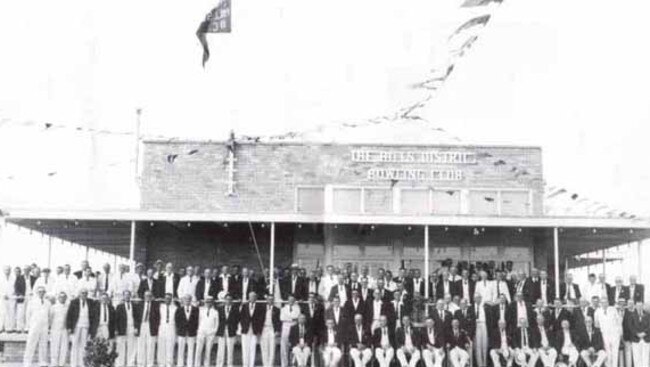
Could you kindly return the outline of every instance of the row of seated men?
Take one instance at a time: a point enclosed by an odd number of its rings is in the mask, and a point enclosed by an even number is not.
[[[318,352],[325,366],[338,365],[345,352],[357,367],[365,366],[372,357],[386,367],[395,356],[402,366],[413,365],[422,357],[427,367],[439,366],[445,355],[454,367],[465,367],[471,354],[479,367],[487,366],[488,355],[495,367],[516,363],[533,367],[538,358],[547,366],[552,366],[558,356],[565,356],[569,365],[575,365],[581,355],[587,366],[599,367],[608,358],[607,366],[616,367],[621,337],[629,344],[636,366],[645,366],[649,360],[650,319],[641,302],[627,304],[623,297],[616,306],[610,306],[607,299],[593,298],[591,306],[576,305],[571,298],[564,305],[558,299],[550,309],[540,300],[535,307],[525,302],[522,292],[509,305],[504,294],[496,304],[481,301],[481,294],[475,294],[473,305],[463,298],[457,304],[440,299],[434,305],[410,304],[397,290],[392,301],[384,300],[375,288],[373,300],[364,303],[356,289],[351,292],[351,298],[342,304],[338,294],[325,306],[313,292],[307,302],[299,304],[293,294],[289,294],[285,306],[278,308],[276,298],[269,294],[263,302],[257,302],[257,292],[250,292],[246,301],[234,302],[231,294],[226,294],[218,308],[210,295],[196,306],[190,293],[183,295],[180,305],[175,304],[172,293],[167,293],[162,302],[155,300],[152,291],[145,291],[142,302],[132,300],[130,291],[125,291],[119,304],[115,308],[106,292],[99,301],[91,300],[83,289],[78,298],[68,301],[63,291],[53,306],[45,296],[45,288],[39,287],[28,308],[29,329],[24,364],[29,365],[38,348],[40,365],[47,365],[47,340],[50,336],[51,366],[65,365],[69,337],[72,341],[70,366],[82,365],[85,340],[98,337],[114,340],[118,355],[117,366],[180,366],[211,366],[211,347],[217,342],[216,366],[232,366],[235,340],[239,337],[242,347],[242,360],[245,367],[254,365],[256,350],[259,343],[264,367],[274,365],[275,335],[280,334],[280,360],[283,367],[292,361],[302,367],[306,365],[312,352]],[[174,347],[179,350],[174,364]]]

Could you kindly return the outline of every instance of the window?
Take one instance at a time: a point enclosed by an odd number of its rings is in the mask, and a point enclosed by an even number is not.
[[[333,193],[333,209],[334,213],[361,213],[361,188],[334,188]]]
[[[401,212],[404,214],[426,214],[430,213],[429,202],[429,189],[425,188],[421,189],[401,189]]]
[[[530,213],[529,191],[509,191],[505,190],[501,192],[501,215],[518,216],[524,216]]]
[[[432,193],[432,212],[436,214],[459,214],[461,211],[461,190],[455,190],[451,189],[449,190],[434,190]]]
[[[297,203],[296,208],[297,212],[304,213],[324,213],[324,188],[320,187],[301,187],[297,189]]]
[[[470,191],[469,196],[469,210],[470,214],[475,215],[498,215],[498,194],[496,190],[476,190],[474,191]]]
[[[372,214],[387,214],[393,212],[393,193],[392,189],[380,188],[364,188],[363,192],[364,196],[364,212]]]

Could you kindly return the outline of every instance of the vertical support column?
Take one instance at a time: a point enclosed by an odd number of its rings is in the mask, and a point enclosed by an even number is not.
[[[51,271],[53,271],[52,267],[51,269],[52,257],[52,237],[48,235],[48,252],[47,263],[47,267],[50,268]]]
[[[275,292],[274,279],[274,266],[275,260],[274,262],[275,254],[275,223],[272,221],[270,231],[270,247],[269,270],[269,283],[271,288],[270,292],[275,298],[274,290]]]
[[[636,266],[637,270],[636,273],[639,278],[639,279],[643,279],[643,263],[644,263],[642,255],[642,242],[640,241],[636,241],[635,247],[635,251],[637,262]]]
[[[136,223],[135,221],[131,221],[131,226],[130,243],[129,256],[129,260],[130,266],[132,271],[135,271],[134,266],[135,247],[136,227]]]
[[[602,268],[603,266],[602,272],[605,277],[606,275],[606,249],[603,249],[602,252]]]
[[[424,269],[425,291],[425,302],[427,302],[429,297],[429,280],[428,282],[429,276],[429,226],[425,224],[424,229]],[[428,308],[429,307],[425,307],[425,313]]]
[[[6,220],[4,216],[0,213],[0,251],[1,253],[5,253],[9,252],[5,250],[5,241],[4,239],[6,231]]]
[[[554,261],[555,283],[555,294],[556,298],[560,298],[560,282],[559,259],[559,235],[558,228],[554,227],[553,231],[554,245]]]
[[[89,246],[86,246],[85,251],[85,260],[88,261],[89,259]]]

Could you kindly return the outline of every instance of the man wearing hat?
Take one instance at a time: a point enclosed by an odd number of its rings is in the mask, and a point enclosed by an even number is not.
[[[200,367],[209,367],[212,365],[210,359],[212,348],[219,324],[219,316],[218,312],[214,307],[214,299],[211,295],[204,299],[204,306],[199,309],[199,324],[197,333],[195,362],[195,366]],[[205,348],[205,354],[202,358],[202,353]]]

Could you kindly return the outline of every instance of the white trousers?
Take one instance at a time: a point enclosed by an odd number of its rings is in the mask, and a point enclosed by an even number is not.
[[[280,349],[281,367],[288,367],[289,363],[289,352],[290,350],[289,335],[292,324],[291,322],[283,322],[281,332],[280,345]]]
[[[407,366],[412,367],[416,367],[416,365],[420,359],[420,354],[419,350],[415,348],[410,349],[403,347],[396,350],[396,356],[402,367],[406,367]]]
[[[137,345],[137,338],[135,335],[135,331],[132,327],[126,331],[126,335],[120,336],[116,336],[116,350],[117,354],[116,363],[116,367],[136,367]]]
[[[233,365],[234,346],[235,340],[235,336],[229,336],[225,335],[218,338],[217,356],[216,367],[223,367],[225,362],[228,367],[232,367]],[[228,331],[224,331],[226,335]]]
[[[61,329],[52,329],[50,333],[50,351],[51,367],[60,367],[64,366],[67,358],[68,349],[69,345],[69,334],[66,328]]]
[[[619,352],[620,346],[620,342],[621,336],[614,332],[610,332],[606,333],[603,333],[604,345],[605,351],[607,355],[606,358],[606,363],[608,367],[618,367]]]
[[[469,359],[469,355],[467,351],[463,349],[458,347],[455,347],[449,351],[449,359],[453,367],[465,367],[467,364]]]
[[[160,367],[173,367],[174,355],[174,348],[176,341],[176,335],[174,325],[166,324],[161,324],[159,327],[158,338],[157,365]]]
[[[433,348],[433,350],[426,348],[422,350],[422,358],[424,361],[426,367],[441,367],[444,357],[444,351],[440,348]]]
[[[331,347],[327,346],[322,349],[322,356],[324,367],[334,367],[338,365],[341,359],[342,354],[340,349],[337,347]]]
[[[194,354],[196,338],[194,337],[178,337],[177,365],[177,367],[194,367]],[[187,351],[186,347],[187,345]]]
[[[48,324],[44,325],[32,325],[29,330],[27,337],[24,355],[23,365],[27,367],[31,365],[35,351],[38,349],[38,354],[39,366],[48,366],[47,359],[48,333]]]
[[[306,366],[311,354],[311,350],[309,346],[305,346],[302,348],[298,345],[296,345],[292,350],[294,358],[298,367],[302,367]]]
[[[0,295],[0,332],[7,330],[9,330],[9,324],[8,322],[9,320],[7,316],[9,305],[9,300],[6,300],[3,295]]]
[[[369,363],[372,358],[372,352],[370,348],[366,348],[361,351],[358,348],[354,347],[350,349],[350,355],[354,363],[354,367],[365,367]]]
[[[635,367],[648,367],[649,363],[648,359],[650,358],[650,344],[642,340],[641,341],[632,343],[633,362]]]
[[[515,355],[520,355],[520,358],[515,358],[516,363],[521,367],[535,367],[536,363],[539,358],[538,352],[534,349],[526,348],[519,348],[515,350]]]
[[[108,325],[106,324],[102,324],[104,325],[98,325],[98,328],[96,334],[96,338],[102,338],[108,340],[110,336],[109,334]]]
[[[562,348],[561,353],[563,355],[569,356],[568,357],[569,363],[568,361],[569,366],[575,366],[577,362],[579,357],[579,353],[575,347],[572,347],[568,348]]]
[[[584,350],[580,353],[582,358],[587,367],[601,367],[607,358],[607,353],[603,350],[597,351],[592,355],[588,350]],[[595,356],[595,360],[592,364],[592,360]]]
[[[514,359],[514,352],[510,349],[505,350],[501,349],[492,349],[490,352],[490,356],[493,362],[493,367],[500,367],[502,366],[500,357],[503,357],[506,361],[506,366],[508,367],[512,366],[512,363]]]
[[[15,330],[20,331],[27,331],[26,318],[27,299],[26,299],[21,303],[16,303],[16,308],[15,315],[16,319]]]
[[[478,367],[483,367],[487,366],[488,350],[488,343],[487,328],[485,322],[477,322],[476,327],[476,334],[474,340],[474,351],[475,355],[476,363]]]
[[[154,353],[156,346],[157,336],[151,336],[148,323],[143,323],[141,326],[141,331],[139,336],[137,339],[137,363],[139,367],[154,367]]]
[[[85,346],[88,339],[88,327],[81,327],[77,326],[73,332],[71,345],[70,358],[70,367],[84,366],[83,359],[85,352]]]
[[[376,348],[375,351],[375,357],[380,367],[389,367],[390,363],[392,360],[394,356],[394,349],[391,347],[389,347],[385,349],[381,348]]]
[[[200,367],[211,367],[211,354],[212,348],[214,343],[215,335],[199,331],[197,335],[196,343],[195,362],[195,366]],[[202,357],[203,351],[205,353]]]
[[[254,334],[251,326],[246,334],[241,335],[242,361],[243,367],[255,367],[255,360],[257,345],[257,335]]]
[[[625,367],[633,367],[633,360],[632,345],[633,343],[629,341],[625,341],[624,344],[624,351]]]
[[[538,354],[540,359],[545,367],[554,367],[557,359],[557,352],[554,348],[550,348],[546,350],[542,348],[538,348]]]
[[[260,342],[262,357],[263,367],[270,367],[274,365],[275,351],[275,333],[272,327],[265,326],[262,333]]]

